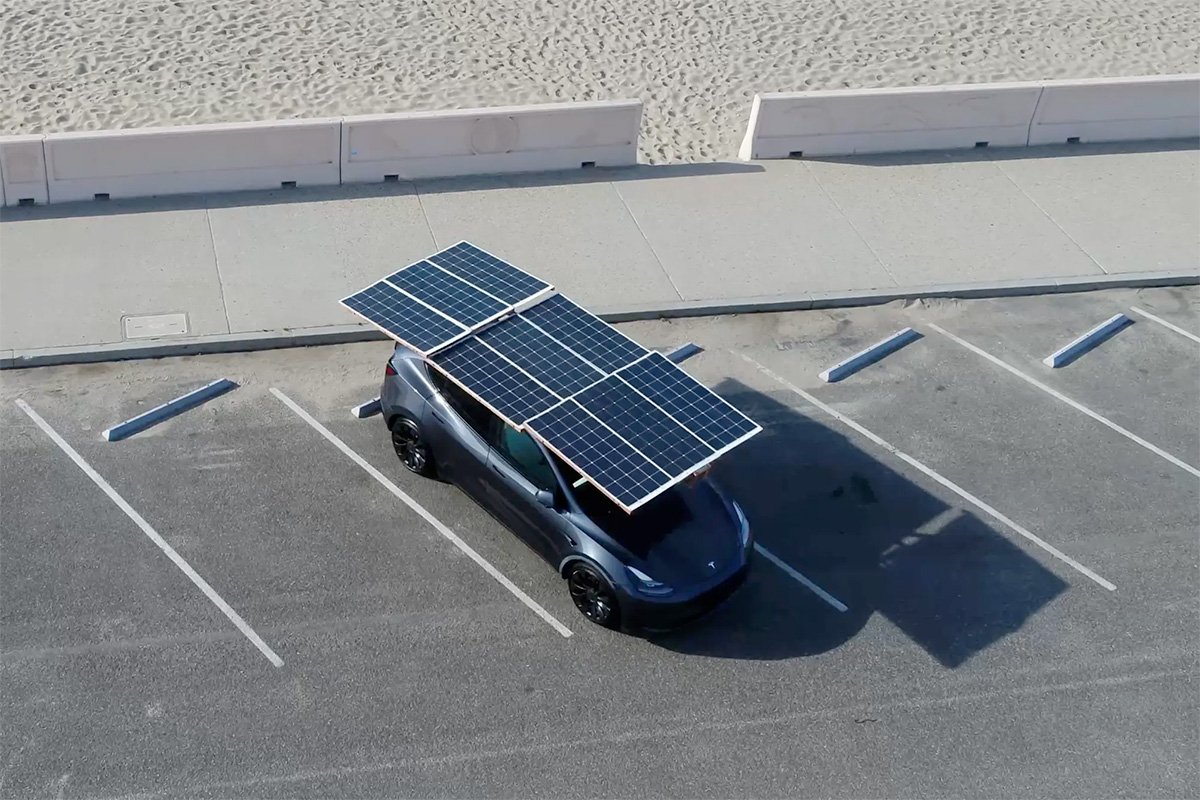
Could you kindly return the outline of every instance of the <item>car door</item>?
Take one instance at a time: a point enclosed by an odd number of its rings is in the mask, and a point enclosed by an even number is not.
[[[494,498],[492,504],[516,533],[534,549],[555,565],[574,545],[574,528],[560,509],[565,509],[565,499],[555,474],[539,444],[528,433],[517,430],[497,419],[490,438],[489,467],[492,473],[486,489]],[[547,507],[538,498],[539,492],[547,492],[555,507]]]
[[[482,404],[436,370],[428,369],[431,381],[437,391],[428,401],[425,412],[427,417],[421,431],[432,451],[440,475],[481,501],[485,501],[483,487],[489,475],[487,436],[496,417]]]

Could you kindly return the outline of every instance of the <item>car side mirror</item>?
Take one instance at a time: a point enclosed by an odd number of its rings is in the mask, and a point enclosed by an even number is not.
[[[535,498],[539,504],[546,508],[551,509],[555,509],[555,502],[554,495],[550,492],[546,490],[538,490],[535,495]]]

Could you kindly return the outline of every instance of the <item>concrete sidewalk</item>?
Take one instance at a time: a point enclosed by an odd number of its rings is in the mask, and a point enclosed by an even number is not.
[[[387,273],[463,238],[550,281],[574,299],[613,318],[878,301],[900,296],[979,294],[1117,285],[1194,282],[1200,270],[1200,168],[1195,141],[1106,146],[1083,146],[753,163],[723,163],[581,171],[567,174],[456,179],[349,187],[8,209],[0,218],[0,364],[6,366],[354,339],[370,335],[336,300]],[[186,314],[187,333],[150,339],[126,337],[125,317]]]

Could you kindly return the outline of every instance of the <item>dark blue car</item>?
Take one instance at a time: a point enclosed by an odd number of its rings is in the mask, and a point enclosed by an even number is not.
[[[407,347],[398,345],[386,366],[381,395],[382,412],[398,457],[407,469],[424,476],[437,476],[460,487],[559,571],[578,610],[591,621],[609,628],[659,630],[675,627],[709,611],[735,591],[746,578],[752,536],[745,514],[707,475],[698,475],[675,485],[630,513],[619,507],[569,465],[527,433],[515,429]]]

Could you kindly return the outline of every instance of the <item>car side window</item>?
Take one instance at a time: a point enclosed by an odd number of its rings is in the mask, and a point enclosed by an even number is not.
[[[456,384],[449,380],[436,369],[427,368],[432,383],[439,393],[443,396],[454,411],[477,433],[487,441],[496,417],[486,407]]]
[[[519,431],[504,423],[499,423],[496,440],[493,444],[494,449],[522,475],[537,488],[558,494],[558,483],[552,468],[538,445],[528,433]]]

